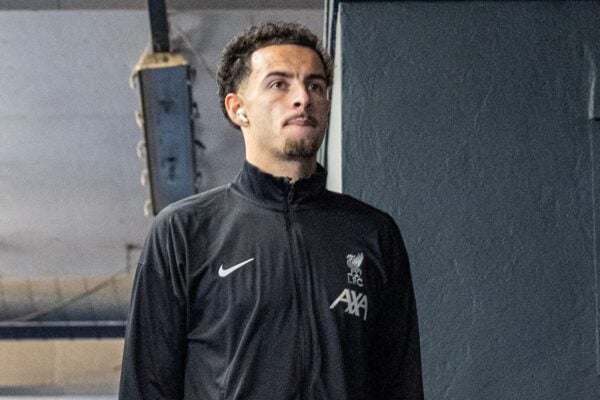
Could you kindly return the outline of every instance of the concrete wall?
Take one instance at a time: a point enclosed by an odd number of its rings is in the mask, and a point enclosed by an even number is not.
[[[600,4],[596,2],[403,2],[341,2],[340,29],[342,69],[342,174],[343,190],[391,213],[400,225],[411,257],[420,319],[426,397],[430,399],[599,399],[600,393],[598,354],[598,242],[597,238],[600,131],[595,81],[600,58]]]

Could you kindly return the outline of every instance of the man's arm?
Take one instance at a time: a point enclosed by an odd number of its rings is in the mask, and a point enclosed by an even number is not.
[[[371,350],[372,382],[376,400],[423,400],[423,394],[419,334],[416,305],[408,258],[398,227],[392,219],[389,231],[383,245],[387,262],[388,280],[381,310],[377,318],[377,323]]]
[[[168,218],[158,216],[146,240],[135,278],[126,333],[119,396],[120,400],[151,399],[183,399],[184,374],[186,349],[186,324],[185,280],[182,275],[176,248]]]

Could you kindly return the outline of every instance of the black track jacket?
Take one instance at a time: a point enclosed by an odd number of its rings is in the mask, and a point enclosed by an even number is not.
[[[158,215],[148,236],[137,269],[126,336],[119,399],[124,400],[186,399],[209,400],[411,400],[423,398],[417,316],[408,260],[399,230],[390,216],[351,197],[325,190],[326,171],[319,166],[316,173],[293,184],[286,178],[277,178],[262,172],[247,162],[233,183],[180,201],[166,208]]]

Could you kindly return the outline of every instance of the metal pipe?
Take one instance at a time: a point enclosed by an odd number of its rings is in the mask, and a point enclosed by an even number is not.
[[[169,52],[170,48],[168,22],[165,1],[163,0],[148,0],[148,6],[152,39],[153,49],[154,52]]]

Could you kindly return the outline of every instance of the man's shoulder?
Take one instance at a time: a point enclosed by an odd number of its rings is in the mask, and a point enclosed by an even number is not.
[[[224,206],[224,201],[227,196],[231,184],[227,184],[179,200],[170,204],[160,211],[156,218],[157,222],[166,222],[176,220],[184,220],[190,217],[196,218],[199,216],[206,216],[214,213],[215,209]]]
[[[376,224],[382,224],[386,225],[390,224],[395,225],[395,222],[391,215],[386,212],[352,196],[351,195],[328,191],[328,205],[334,210],[342,210],[343,212],[351,214],[357,217],[361,217]]]

